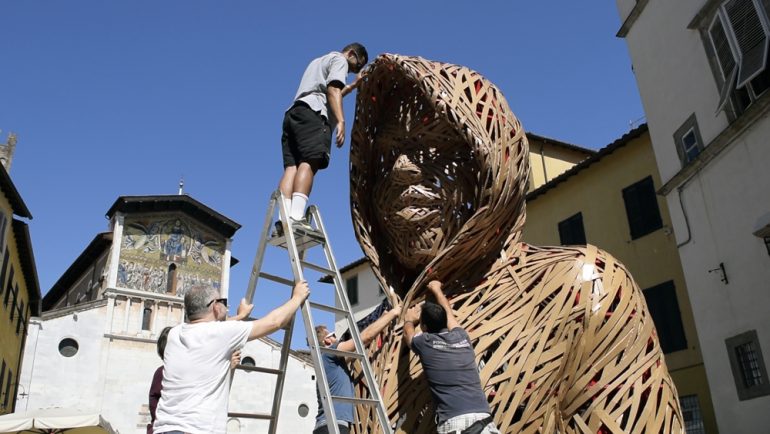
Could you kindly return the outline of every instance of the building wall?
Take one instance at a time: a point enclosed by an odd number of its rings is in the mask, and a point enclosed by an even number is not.
[[[30,317],[30,301],[28,288],[22,270],[17,243],[11,226],[13,218],[13,212],[9,202],[5,195],[0,191],[0,225],[3,229],[0,238],[0,270],[5,269],[5,273],[0,275],[1,279],[0,284],[0,371],[0,414],[12,413],[15,406],[16,389],[18,382],[19,369],[22,363],[22,351],[24,344],[27,325]],[[4,261],[6,251],[9,259]]]
[[[673,226],[688,287],[719,427],[722,432],[741,433],[759,432],[770,425],[770,395],[740,400],[726,345],[726,339],[754,329],[766,364],[770,357],[770,258],[761,239],[751,235],[761,217],[770,213],[770,172],[766,169],[770,159],[767,139],[770,129],[766,108],[750,121],[739,118],[732,126],[741,125],[734,134],[723,135],[730,121],[723,112],[716,112],[720,96],[700,32],[687,27],[705,5],[714,6],[720,3],[700,0],[648,2],[625,37],[629,48],[638,85],[649,124],[657,162],[664,182],[675,176],[682,168],[672,136],[688,117],[694,113],[706,152],[714,140],[725,140],[727,147],[666,195],[666,201],[671,210]],[[729,283],[721,282],[722,272],[708,272],[719,267],[720,263],[724,264]],[[770,97],[766,92],[754,107],[765,105]],[[622,17],[627,0],[618,2]]]
[[[96,300],[102,287],[104,279],[104,272],[108,255],[108,251],[100,256],[78,279],[67,292],[65,296],[61,297],[53,308],[61,308],[89,301]]]
[[[589,156],[589,153],[578,151],[554,144],[551,142],[528,136],[530,153],[530,190],[536,189],[550,180],[556,177]]]
[[[632,240],[622,192],[624,188],[651,175],[656,188],[661,187],[649,135],[645,133],[542,195],[527,202],[527,222],[524,228],[523,241],[536,245],[560,245],[558,223],[577,213],[581,212],[587,242],[606,250],[625,264],[641,289],[651,288],[664,282],[673,281],[687,343],[687,349],[666,353],[666,363],[681,396],[697,394],[707,432],[715,432],[715,421],[699,344],[683,272],[678,257],[667,206],[663,198],[657,196],[663,227],[648,234]]]
[[[152,331],[144,331],[141,327],[142,312],[135,308],[125,309],[128,300],[133,299],[132,306],[143,306],[148,299],[140,299],[136,296],[127,297],[124,291],[108,291],[105,299],[47,313],[33,321],[26,351],[22,380],[24,395],[20,397],[19,411],[57,407],[99,412],[122,434],[130,433],[143,434],[149,421],[148,392],[154,371],[162,364],[156,352],[157,334],[167,325],[177,325],[181,320],[181,305],[174,305],[170,316],[160,315]],[[315,423],[316,403],[314,370],[311,365],[291,356],[287,376],[279,421],[280,432],[310,432]],[[230,410],[255,413],[268,412],[273,396],[274,376],[238,371],[231,389]],[[248,343],[242,351],[242,357],[252,357],[259,366],[278,368],[280,349],[260,339]],[[248,421],[231,420],[227,432],[265,432],[260,424]],[[79,348],[75,355],[67,358],[59,352],[59,346],[64,338],[76,339]],[[303,417],[298,414],[298,407],[305,404],[309,412]],[[153,300],[159,305],[166,300]],[[130,317],[126,321],[125,312],[130,312]]]
[[[354,312],[354,317],[356,321],[360,320],[370,313],[385,299],[385,295],[380,289],[380,284],[367,262],[358,266],[343,273],[343,279],[346,283],[348,279],[355,277],[358,279],[358,292],[359,302],[355,305],[351,306]],[[335,315],[335,331],[339,337],[348,329],[347,320],[341,315]]]

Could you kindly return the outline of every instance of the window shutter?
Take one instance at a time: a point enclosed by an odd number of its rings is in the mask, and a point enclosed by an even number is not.
[[[682,350],[687,348],[687,341],[682,324],[680,311],[673,281],[668,281],[654,287],[644,290],[643,293],[649,310],[656,328],[662,350],[666,354],[676,351]]]
[[[622,193],[626,209],[631,238],[633,240],[652,232],[662,227],[662,222],[652,178],[648,177],[630,186],[623,189]]]
[[[717,13],[709,29],[709,34],[714,51],[722,73],[723,81],[720,91],[720,98],[716,113],[722,110],[728,101],[734,89],[737,72],[737,66],[735,57],[726,35],[721,16]]]
[[[724,3],[723,8],[731,26],[738,54],[739,62],[737,82],[737,88],[743,87],[752,79],[764,70],[766,65],[768,46],[768,30],[766,25],[759,15],[760,11],[754,0],[732,0]]]
[[[586,239],[582,216],[580,212],[558,223],[558,228],[561,245],[586,245]]]

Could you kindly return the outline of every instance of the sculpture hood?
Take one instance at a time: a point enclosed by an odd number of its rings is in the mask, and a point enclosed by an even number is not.
[[[351,212],[356,236],[376,275],[386,289],[390,285],[400,297],[414,296],[427,281],[434,278],[464,286],[479,282],[474,270],[490,270],[481,264],[490,264],[518,244],[525,217],[525,198],[529,168],[528,144],[523,128],[510,109],[502,93],[479,73],[461,66],[394,54],[382,54],[372,63],[358,90],[355,119],[352,131],[350,166]],[[437,198],[431,206],[410,207],[410,191]],[[389,214],[388,209],[395,203],[404,210]],[[400,235],[410,231],[418,234],[405,241]],[[409,147],[409,157],[400,157],[399,149]],[[392,188],[396,182],[410,185],[407,189]],[[445,157],[433,160],[434,155]]]

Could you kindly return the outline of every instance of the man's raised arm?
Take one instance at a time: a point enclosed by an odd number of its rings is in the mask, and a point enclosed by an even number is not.
[[[305,280],[296,283],[293,289],[291,298],[286,303],[270,312],[264,317],[253,321],[251,331],[248,340],[251,340],[268,335],[286,326],[295,314],[297,310],[309,295],[309,287]]]
[[[453,313],[452,308],[443,292],[442,283],[436,279],[427,284],[427,288],[434,296],[437,303],[446,311],[447,319],[447,327],[450,331],[455,328],[460,326]]]
[[[383,329],[400,315],[402,306],[398,305],[383,314],[373,323],[364,329],[361,333],[361,339],[364,346],[368,345]],[[352,339],[339,343],[337,349],[343,351],[347,351],[351,352],[355,350],[355,345]]]

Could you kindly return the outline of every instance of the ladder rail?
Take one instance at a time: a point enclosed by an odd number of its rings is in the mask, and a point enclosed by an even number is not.
[[[330,434],[340,434],[338,427],[336,423],[329,423],[329,421],[336,421],[336,414],[332,400],[330,399],[331,395],[328,379],[323,364],[323,360],[319,348],[319,342],[315,329],[309,304],[306,300],[301,306],[302,316],[306,331],[306,335],[311,343],[311,354],[316,372],[316,382],[320,381],[323,388],[319,393],[326,418]],[[284,223],[284,234],[287,240],[286,247],[288,252],[292,270],[296,281],[304,280],[304,276],[302,265],[304,257],[300,257],[300,253],[297,248],[294,232],[291,228],[287,228],[288,224]],[[288,211],[282,205],[281,209],[281,222],[289,222]],[[284,195],[279,191],[280,200],[283,204]],[[304,256],[304,249],[301,255]]]
[[[250,277],[245,297],[248,303],[252,303],[259,277],[259,273],[263,263],[268,238],[273,215],[275,211],[277,196],[275,191],[271,196],[265,221],[261,235],[259,244],[253,265],[250,273]],[[284,203],[281,203],[281,207],[283,207]]]
[[[305,300],[300,307],[309,347],[315,370],[318,396],[326,418],[327,429],[330,434],[340,434],[334,402],[371,406],[367,413],[372,417],[371,407],[375,407],[383,434],[393,434],[380,394],[379,385],[374,376],[343,284],[319,210],[314,204],[309,207],[304,217],[318,228],[311,231],[297,229],[302,244],[300,248],[293,228],[289,222],[289,210],[282,192],[278,189],[271,194],[268,209],[246,292],[247,302],[252,303],[260,277],[282,284],[291,286],[304,279],[304,267],[332,277],[335,289],[334,296],[340,307],[334,307]],[[358,360],[361,365],[369,394],[368,398],[345,397],[332,395],[323,362],[324,352],[351,360]],[[276,434],[289,359],[292,338],[296,321],[296,314],[285,328],[278,369],[266,368],[244,369],[274,375],[276,379],[271,414],[227,413],[233,417],[269,420],[269,434]],[[356,352],[345,352],[323,347],[315,331],[312,308],[342,315],[346,318]],[[287,249],[294,281],[261,271],[265,253],[268,244]],[[308,248],[322,244],[328,268],[305,261],[305,255]],[[283,230],[283,238],[272,238],[270,232],[273,225],[276,207]]]
[[[329,268],[336,274],[333,277],[336,296],[342,307],[349,314],[345,315],[351,335],[357,353],[363,356],[359,361],[366,380],[370,397],[377,402],[376,408],[379,418],[379,424],[384,434],[391,434],[391,429],[389,423],[389,419],[385,410],[379,388],[379,384],[374,377],[365,347],[361,339],[360,333],[347,296],[347,293],[342,286],[342,278],[336,263],[323,221],[319,211],[315,205],[311,205],[308,209],[308,214],[312,216],[324,236],[325,240],[323,248]]]

